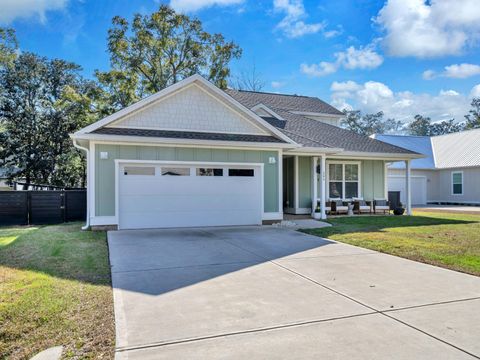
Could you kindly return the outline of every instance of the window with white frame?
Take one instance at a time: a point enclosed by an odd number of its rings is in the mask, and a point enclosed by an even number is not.
[[[360,192],[359,171],[359,163],[328,163],[328,182],[329,198],[351,199],[352,198],[359,197]]]
[[[463,172],[452,172],[452,194],[455,195],[463,195]]]

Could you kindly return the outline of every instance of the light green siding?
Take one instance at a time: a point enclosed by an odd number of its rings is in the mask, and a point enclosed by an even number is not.
[[[366,200],[372,200],[375,198],[385,198],[384,191],[385,187],[384,180],[384,161],[380,160],[360,160],[361,165],[361,189],[362,197]],[[303,157],[299,156],[299,208],[309,208],[311,205],[311,168],[310,157]],[[293,165],[284,168],[288,173],[284,175],[284,182],[286,178],[294,178],[293,157],[290,163]],[[317,193],[320,198],[320,186],[319,175],[317,175]],[[337,160],[340,162],[349,160],[343,159],[328,159],[328,161],[333,161]],[[291,187],[293,192],[293,183]],[[293,193],[291,198],[293,199]]]
[[[264,212],[278,212],[278,188],[279,184],[278,173],[278,152],[274,151],[234,150],[191,148],[167,147],[116,145],[96,144],[95,149],[95,216],[115,216],[115,170],[114,159],[142,160],[196,161],[207,161],[250,163],[264,163]],[[108,159],[100,159],[100,152],[108,152]],[[277,160],[275,164],[269,164],[269,157],[273,157]]]
[[[384,161],[380,160],[362,160],[361,168],[362,190],[362,197],[366,200],[372,200],[375,198],[385,198],[385,182],[384,172],[385,170]]]
[[[311,182],[312,178],[311,169],[311,157],[299,156],[298,160],[299,178],[299,197],[298,208],[311,208],[312,204],[311,194],[312,192]]]

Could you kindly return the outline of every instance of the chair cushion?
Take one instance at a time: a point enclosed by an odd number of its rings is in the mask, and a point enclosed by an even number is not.
[[[387,206],[387,200],[375,200],[375,203],[376,207],[381,206]]]

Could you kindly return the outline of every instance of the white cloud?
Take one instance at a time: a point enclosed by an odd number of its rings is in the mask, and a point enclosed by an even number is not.
[[[480,8],[478,0],[432,0],[428,1],[422,0],[388,0],[374,21],[381,26],[386,33],[383,42],[389,54],[393,56],[411,56],[423,58],[459,54],[469,45],[477,39],[480,32]]]
[[[332,104],[340,109],[359,109],[366,113],[375,113],[379,111],[383,111],[386,117],[390,117],[404,122],[411,121],[416,114],[420,114],[430,117],[434,121],[444,120],[454,118],[459,121],[463,121],[463,116],[469,112],[471,97],[476,96],[480,96],[480,84],[474,87],[468,95],[461,94],[453,90],[442,90],[438,94],[434,95],[423,93],[416,93],[408,91],[398,92],[394,92],[385,84],[378,82],[370,81],[360,84],[353,81],[346,82],[335,82],[331,84],[332,100]]]
[[[425,80],[430,80],[434,79],[437,75],[435,71],[429,69],[423,72],[422,77]]]
[[[369,46],[357,48],[350,46],[346,51],[334,53],[334,57],[337,59],[333,62],[321,62],[318,64],[301,64],[301,72],[310,76],[314,76],[318,77],[328,75],[336,72],[340,68],[342,67],[349,70],[360,69],[375,69],[383,63],[383,57],[376,52],[373,45],[367,45]]]
[[[473,87],[469,95],[470,98],[474,98],[475,96],[475,98],[480,97],[480,84],[477,84],[477,85]]]
[[[480,66],[473,64],[464,63],[460,64],[453,64],[445,67],[443,72],[438,73],[433,70],[427,70],[422,74],[423,79],[427,80],[431,80],[437,77],[444,77],[462,79],[474,76],[480,74]]]
[[[444,77],[457,78],[465,78],[480,74],[480,66],[478,65],[464,63],[462,64],[455,64],[448,66],[445,67]]]
[[[169,5],[173,8],[178,11],[185,12],[192,12],[200,10],[200,9],[215,6],[228,6],[241,4],[245,0],[171,0]]]
[[[46,14],[48,11],[61,10],[65,8],[69,0],[2,0],[0,6],[0,23],[4,24],[8,24],[15,20],[20,18],[25,19],[34,18],[38,19],[42,23],[46,22]]]
[[[271,87],[275,89],[277,89],[283,87],[285,84],[285,82],[277,81],[272,81],[271,83]]]
[[[383,57],[374,51],[374,47],[370,45],[362,48],[356,49],[351,45],[345,52],[340,52],[336,54],[337,60],[341,65],[347,69],[371,69],[376,68],[383,63]]]
[[[340,82],[334,81],[331,86],[331,91],[335,92],[339,92],[348,91],[346,92],[361,90],[362,86],[353,81]]]
[[[325,29],[326,25],[324,22],[318,23],[306,23],[302,20],[307,17],[307,15],[303,4],[303,0],[274,0],[273,3],[274,7],[274,11],[285,14],[285,16],[276,27],[277,29],[282,31],[287,38],[297,38],[309,34],[317,33]]]
[[[337,64],[333,63],[325,62],[321,62],[318,64],[310,64],[312,65],[305,64],[301,64],[300,67],[301,72],[307,75],[315,77],[319,77],[328,75],[334,73],[338,70],[338,68]]]

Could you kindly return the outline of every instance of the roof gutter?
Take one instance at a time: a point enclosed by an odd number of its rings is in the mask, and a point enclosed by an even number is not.
[[[301,145],[288,143],[274,143],[235,141],[205,140],[201,140],[177,138],[166,138],[142,136],[120,135],[94,134],[91,133],[87,134],[80,134],[76,133],[71,137],[75,140],[113,141],[152,144],[166,144],[180,146],[208,146],[231,147],[237,147],[246,148],[250,147],[272,149],[270,148],[279,149],[299,148]]]
[[[90,206],[90,181],[89,160],[89,148],[84,147],[78,144],[76,139],[73,139],[73,143],[74,147],[82,151],[86,151],[87,167],[87,187],[86,202],[87,206],[86,217],[86,224],[80,229],[84,230],[88,230],[90,227],[90,210],[89,212]]]
[[[426,156],[422,154],[414,153],[388,153],[366,152],[361,152],[345,151],[338,154],[340,156],[344,156],[354,158],[356,157],[361,158],[369,157],[372,158],[380,158],[386,160],[398,161],[405,160],[425,158]]]
[[[319,147],[299,147],[301,148],[297,148],[284,152],[287,154],[303,154],[307,155],[324,154],[335,154],[343,151],[343,149],[341,148]]]

